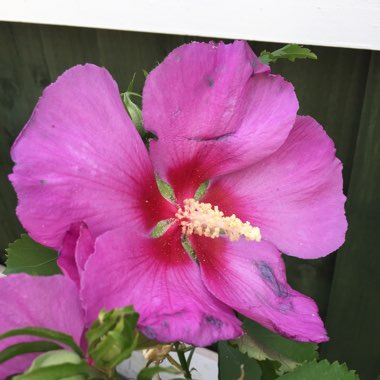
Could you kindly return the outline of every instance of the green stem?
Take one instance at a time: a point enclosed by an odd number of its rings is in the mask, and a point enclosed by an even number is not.
[[[189,368],[188,363],[186,359],[184,351],[178,349],[179,344],[177,343],[176,345],[177,353],[181,366],[184,371],[185,378],[191,380],[192,378]]]

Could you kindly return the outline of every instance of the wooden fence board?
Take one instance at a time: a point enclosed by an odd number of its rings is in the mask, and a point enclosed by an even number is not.
[[[332,359],[347,361],[348,365],[359,370],[363,379],[374,379],[376,375],[380,374],[380,352],[379,348],[380,336],[380,259],[379,242],[380,220],[380,172],[379,168],[380,158],[380,53],[372,53],[364,104],[349,190],[347,210],[349,221],[349,229],[346,242],[337,258],[328,311],[327,325],[332,340],[323,348],[323,354]]]

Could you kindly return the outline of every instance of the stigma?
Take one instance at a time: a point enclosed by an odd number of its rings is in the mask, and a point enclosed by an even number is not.
[[[176,214],[176,217],[180,222],[183,234],[188,236],[192,234],[209,237],[213,239],[224,235],[232,241],[237,241],[242,235],[247,240],[261,241],[261,234],[259,228],[251,225],[248,221],[244,223],[234,214],[230,216],[225,216],[223,212],[218,209],[218,206],[213,206],[209,203],[202,203],[192,199],[185,199],[183,209],[179,208]]]

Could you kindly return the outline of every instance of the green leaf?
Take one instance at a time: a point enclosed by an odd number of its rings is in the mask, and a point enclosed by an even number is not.
[[[24,327],[26,328],[15,329],[8,331],[5,333],[0,335],[0,340],[10,337],[17,336],[25,335],[41,337],[50,339],[64,344],[64,345],[69,347],[81,357],[83,357],[83,353],[81,349],[75,342],[72,337],[66,334],[57,331],[44,328],[28,327]]]
[[[139,338],[139,334],[136,328],[139,315],[134,310],[132,306],[112,310],[108,312],[101,310],[98,318],[92,325],[86,334],[89,347],[88,351],[90,356],[95,362],[97,367],[102,368],[113,368],[122,361],[128,358],[136,348]]]
[[[261,370],[256,360],[249,358],[247,355],[243,354],[237,349],[233,347],[227,342],[219,342],[218,345],[219,363],[218,361],[219,371],[219,380],[234,380],[238,379],[241,373],[241,365],[244,365],[244,370],[245,376],[244,378],[248,380],[253,379],[260,379],[261,374]]]
[[[247,333],[238,339],[230,342],[231,344],[236,345],[241,352],[258,361],[262,370],[263,376],[263,380],[268,380],[276,378],[275,374],[280,375],[284,373],[293,371],[304,362],[313,360],[318,358],[317,345],[313,344],[296,342],[282,337],[266,329],[255,322],[245,318],[244,321],[244,328]]]
[[[291,359],[275,350],[253,337],[245,334],[238,339],[231,342],[231,344],[236,345],[242,353],[246,354],[251,358],[255,359],[258,361],[264,361],[268,360],[277,362],[281,364],[281,371],[285,372],[289,372],[294,370],[299,364]]]
[[[323,360],[319,362],[316,361],[308,362],[299,367],[293,372],[283,375],[278,379],[285,380],[351,380],[358,380],[359,378],[357,374],[353,370],[349,370],[345,364],[340,364],[337,362],[330,364],[327,360]]]
[[[259,58],[262,63],[267,64],[273,63],[280,59],[287,59],[293,62],[297,59],[317,59],[316,54],[309,49],[303,47],[296,44],[289,44],[273,52],[264,51],[260,54]]]
[[[173,367],[161,367],[157,366],[155,367],[151,367],[145,368],[141,370],[137,377],[137,380],[151,380],[153,376],[159,373],[166,372],[164,373],[178,374],[182,373],[177,369]]]
[[[45,367],[41,367],[27,373],[13,377],[13,380],[62,380],[66,379],[75,380],[85,380],[89,372],[89,368],[86,362],[82,360],[80,363],[76,364],[71,363],[67,363]]]
[[[164,181],[156,174],[156,182],[159,190],[162,196],[166,199],[173,203],[176,202],[176,199],[173,188],[166,182]]]
[[[287,339],[269,330],[257,323],[244,317],[244,328],[248,334],[254,337],[254,338],[272,349],[296,362],[301,363],[305,361],[311,361],[318,358],[318,345],[316,344],[299,342]]]
[[[62,347],[52,342],[46,341],[34,341],[32,342],[28,342],[18,343],[7,347],[0,352],[0,364],[16,356],[28,353],[37,352],[45,352],[53,350],[61,349]]]
[[[34,241],[26,234],[22,234],[21,238],[10,244],[6,250],[7,254],[6,267],[4,274],[21,273],[25,273],[37,276],[47,276],[62,273],[57,264],[57,252],[49,248],[43,246]]]

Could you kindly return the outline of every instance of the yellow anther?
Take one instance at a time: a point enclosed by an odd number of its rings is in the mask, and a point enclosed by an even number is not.
[[[218,205],[213,207],[210,203],[201,203],[193,199],[184,199],[184,209],[180,208],[176,214],[176,218],[181,221],[182,231],[183,235],[188,235],[195,234],[212,238],[216,238],[223,234],[227,236],[232,241],[237,241],[242,235],[248,240],[254,240],[258,242],[261,240],[261,236],[260,229],[251,225],[248,221],[244,223],[234,214],[230,216],[224,216],[223,212],[218,209]]]

